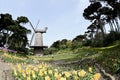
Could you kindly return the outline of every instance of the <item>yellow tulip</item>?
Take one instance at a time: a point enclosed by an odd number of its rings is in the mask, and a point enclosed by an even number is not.
[[[15,68],[14,69],[14,75],[17,76],[17,72]]]
[[[42,67],[42,65],[37,66],[41,69]]]
[[[26,74],[24,73],[22,73],[23,77],[26,77]]]
[[[35,66],[34,71],[38,71],[38,68],[36,67]]]
[[[36,75],[34,74],[31,75],[33,76],[31,77],[36,78]]]
[[[67,78],[69,78],[71,75],[69,72],[65,71],[64,73]]]
[[[43,66],[42,71],[46,71],[46,68],[44,67]]]
[[[44,73],[40,70],[39,72],[39,76],[41,76],[42,77]]]
[[[62,77],[61,76],[60,80],[66,80],[66,78]]]
[[[77,71],[73,70],[72,73],[73,75],[77,75]]]
[[[48,70],[48,73],[51,74],[54,72],[52,70]]]
[[[35,78],[36,76],[34,71],[32,71],[32,77]]]
[[[45,76],[45,80],[51,80],[49,76]]]
[[[86,73],[84,70],[81,70],[78,74],[80,77],[84,77]]]
[[[60,77],[57,71],[56,73],[55,71],[54,75],[57,80],[60,78]]]
[[[74,80],[78,80],[78,76],[74,76]]]
[[[55,72],[58,72],[58,69],[54,69]]]
[[[22,73],[21,65],[19,63],[17,66],[19,72]]]
[[[28,75],[27,80],[31,80],[30,75],[29,77]]]
[[[31,69],[27,68],[26,67],[25,71],[27,75],[30,75],[31,71]]]
[[[47,73],[47,71],[44,71],[45,76]]]
[[[59,74],[60,78],[62,75],[60,72]]]
[[[94,74],[94,78],[93,76],[94,80],[99,80],[101,76],[101,74],[99,73]]]
[[[89,67],[89,72],[92,73],[92,67]]]

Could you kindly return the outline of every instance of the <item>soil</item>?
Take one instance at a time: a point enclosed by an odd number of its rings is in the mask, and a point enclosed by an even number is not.
[[[15,80],[13,76],[10,74],[12,74],[11,70],[12,68],[11,64],[3,62],[0,58],[0,80]]]

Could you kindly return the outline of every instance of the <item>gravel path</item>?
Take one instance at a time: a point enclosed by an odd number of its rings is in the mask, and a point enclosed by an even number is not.
[[[10,64],[2,62],[1,58],[0,61],[0,80],[14,80],[11,74],[11,70],[12,68]]]

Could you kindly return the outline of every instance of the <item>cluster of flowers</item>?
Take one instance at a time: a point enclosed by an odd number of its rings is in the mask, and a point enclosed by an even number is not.
[[[99,80],[101,76],[101,74],[99,73],[93,73],[91,66],[88,70],[89,71],[82,70],[84,69],[80,70],[74,70],[66,71],[62,71],[62,69],[58,68],[54,68],[51,66],[45,63],[41,63],[38,65],[21,65],[19,64],[17,65],[13,68],[14,72],[13,72],[16,79],[17,80]]]
[[[18,57],[14,55],[11,55],[6,53],[2,55],[3,59],[6,61],[16,62],[19,61],[25,61],[27,59],[25,58]]]

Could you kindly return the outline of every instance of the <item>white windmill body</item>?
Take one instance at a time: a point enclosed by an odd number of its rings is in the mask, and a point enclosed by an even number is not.
[[[30,21],[31,28],[32,27],[34,32],[32,36],[30,44],[30,48],[33,48],[34,49],[34,53],[35,55],[39,55],[42,56],[43,54],[44,47],[45,48],[47,48],[47,46],[44,46],[43,43],[43,38],[42,34],[45,33],[46,33],[47,29],[47,28],[46,26],[44,30],[39,29],[38,30],[36,26],[35,30],[31,23]],[[33,44],[35,45],[31,45],[31,43],[35,43]],[[34,38],[34,42],[33,41]]]
[[[36,30],[35,37],[35,41],[34,45],[37,46],[43,46],[43,39],[42,35],[41,30]]]

